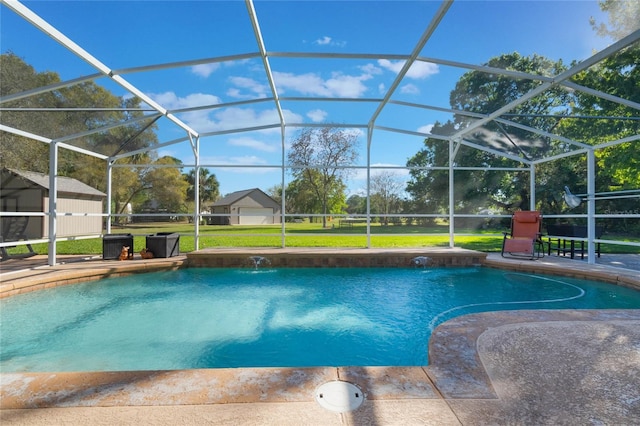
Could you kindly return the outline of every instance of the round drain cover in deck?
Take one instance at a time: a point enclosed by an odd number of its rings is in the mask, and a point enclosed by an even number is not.
[[[340,413],[355,410],[364,402],[364,395],[361,389],[350,383],[343,381],[332,381],[324,384],[319,387],[316,392],[316,400],[321,406],[329,410]]]

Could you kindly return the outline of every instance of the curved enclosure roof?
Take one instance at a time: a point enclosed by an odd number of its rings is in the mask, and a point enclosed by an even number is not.
[[[286,164],[290,144],[302,129],[328,127],[344,128],[359,139],[355,163],[344,166],[356,182],[348,187],[350,194],[365,191],[369,202],[372,171],[396,170],[406,176],[415,169],[487,169],[498,163],[497,171],[528,171],[531,210],[535,205],[536,165],[574,155],[586,158],[587,213],[572,217],[588,217],[589,241],[593,241],[595,226],[595,151],[612,147],[625,156],[638,152],[638,87],[636,62],[640,38],[640,8],[629,2],[567,1],[259,1],[0,1],[1,54],[12,53],[34,69],[43,84],[25,91],[16,75],[18,90],[3,84],[0,100],[0,132],[21,143],[17,135],[104,160],[109,201],[112,196],[111,167],[162,167],[166,164],[117,161],[151,151],[144,161],[167,156],[180,160],[167,167],[214,172],[220,183],[220,193],[227,194],[258,187],[284,188],[296,165]],[[448,217],[450,246],[454,246],[455,218],[468,216],[456,211],[453,173],[448,173],[448,213],[420,210],[415,217]],[[616,79],[599,84],[607,60],[614,59]],[[55,182],[58,149],[48,150],[50,180]],[[129,142],[152,128],[156,137],[148,137],[137,148]],[[83,89],[71,91],[73,109],[59,101],[70,87]],[[55,239],[50,237],[49,262],[55,264]],[[556,184],[568,184],[577,172],[570,170]],[[625,212],[598,216],[638,219]],[[107,205],[107,233],[113,216],[110,201]],[[595,263],[594,244],[589,244],[588,262]],[[638,197],[637,189],[621,192],[623,197]],[[194,217],[203,214],[194,195]],[[414,167],[410,161],[423,154],[422,164]],[[597,135],[594,123],[607,123]],[[194,220],[197,250],[199,220]],[[477,150],[479,156],[457,155]],[[367,247],[372,233],[367,222]],[[619,197],[605,191],[603,199]],[[483,185],[472,180],[464,185]],[[284,219],[281,238],[285,244]],[[49,220],[55,225],[56,213]]]
[[[540,117],[539,126],[513,112],[533,99],[554,102],[561,92],[581,91],[618,104],[622,116],[638,116],[639,104],[625,97],[625,92],[605,93],[576,83],[573,77],[623,48],[640,41],[639,29],[617,39],[598,36],[589,22],[606,20],[596,2],[499,2],[369,1],[347,2],[305,1],[256,1],[24,2],[2,1],[2,51],[11,50],[37,69],[58,72],[63,82],[1,98],[4,103],[91,81],[122,97],[140,97],[145,122],[156,124],[159,144],[154,147],[193,165],[189,141],[197,137],[203,142],[200,164],[242,164],[255,167],[282,164],[281,146],[301,127],[332,126],[361,129],[370,149],[370,159],[363,155],[359,165],[379,164],[404,166],[426,137],[455,142],[528,164],[580,152],[593,147],[562,134],[562,126],[549,126],[549,117]],[[529,92],[480,114],[466,109],[464,99],[457,98],[455,109],[449,96],[462,76],[472,70],[531,83]],[[516,52],[523,56],[539,55],[554,61],[562,60],[567,69],[542,75],[485,65],[492,58]],[[86,129],[64,134],[32,134],[28,125],[18,129],[3,121],[1,129],[45,141],[54,139],[81,148],[83,136],[106,129],[92,127],[89,119]],[[620,117],[572,117],[571,105],[560,105],[553,118],[624,120]],[[462,126],[433,126],[457,117],[466,117]],[[610,135],[607,144],[639,139]],[[97,152],[104,157],[130,154]],[[126,120],[108,127],[131,125]]]

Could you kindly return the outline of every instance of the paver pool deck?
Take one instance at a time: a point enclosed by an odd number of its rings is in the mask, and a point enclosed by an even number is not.
[[[429,344],[429,365],[422,367],[351,367],[216,369],[164,371],[70,373],[0,373],[0,423],[32,425],[82,424],[101,425],[198,425],[202,424],[265,425],[450,425],[509,424],[553,425],[600,424],[631,425],[640,423],[640,310],[538,310],[491,312],[461,316],[444,323],[435,330]],[[59,265],[47,267],[45,257],[39,257],[0,263],[0,295],[78,282],[86,278],[181,267],[187,260],[186,255],[162,260],[106,261],[76,257],[59,257]],[[481,260],[488,267],[602,280],[640,289],[640,273],[636,267],[640,254],[619,260],[626,268],[550,256],[536,261],[502,259],[499,254],[490,254]],[[326,409],[316,402],[316,389],[331,380],[343,380],[357,385],[364,393],[364,404],[354,411],[338,413]],[[461,253],[456,249],[377,250],[384,257],[397,254],[435,256],[442,251]],[[376,249],[367,249],[363,253],[374,254]],[[245,256],[251,250],[235,251]],[[234,250],[221,250],[228,255]]]

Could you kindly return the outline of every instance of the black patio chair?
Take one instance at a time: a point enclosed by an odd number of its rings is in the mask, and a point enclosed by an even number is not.
[[[11,216],[2,218],[2,233],[0,236],[0,243],[9,242],[15,242],[29,239],[25,233],[30,217],[28,216]],[[37,254],[32,248],[31,244],[26,244],[28,251],[27,253],[19,253],[13,254],[8,251],[9,248],[14,248],[17,246],[4,246],[0,247],[0,260],[5,260],[15,258],[25,258],[33,256]]]

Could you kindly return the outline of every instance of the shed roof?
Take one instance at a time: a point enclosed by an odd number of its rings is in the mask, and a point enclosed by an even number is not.
[[[106,194],[78,180],[69,177],[57,176],[58,193],[67,193],[89,195],[93,196],[106,197]],[[41,173],[29,171],[23,171],[12,169],[6,169],[11,173],[19,177],[45,189],[49,191],[49,176]]]

